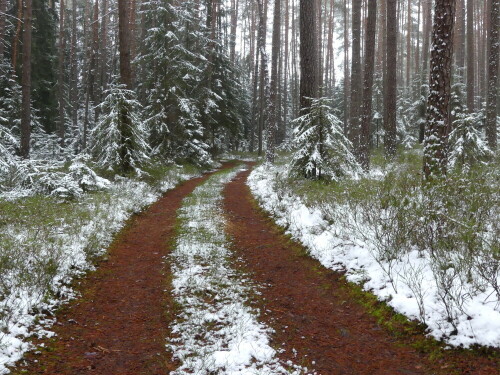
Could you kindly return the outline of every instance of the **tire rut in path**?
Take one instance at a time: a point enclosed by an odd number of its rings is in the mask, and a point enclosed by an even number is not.
[[[224,208],[227,213],[227,228],[237,255],[242,258],[249,272],[260,285],[266,285],[262,290],[262,311],[266,312],[262,319],[276,330],[273,340],[276,347],[281,347],[286,350],[282,355],[282,360],[290,360],[298,364],[305,364],[322,375],[354,374],[358,375],[401,374],[450,374],[449,370],[442,370],[443,363],[429,363],[426,357],[410,347],[402,345],[377,325],[375,319],[367,314],[363,307],[350,299],[340,274],[326,269],[315,260],[306,255],[303,248],[287,239],[256,206],[246,182],[251,170],[240,173],[224,190]],[[468,364],[461,374],[498,374],[489,362],[481,369],[474,370],[475,363]]]
[[[129,225],[117,238],[110,249],[107,261],[103,261],[96,272],[83,279],[80,289],[83,296],[61,310],[53,330],[57,335],[53,343],[47,343],[51,349],[39,355],[33,353],[27,354],[27,366],[19,366],[20,373],[60,375],[78,375],[82,374],[103,375],[165,375],[176,367],[165,349],[169,323],[167,315],[173,302],[165,292],[168,287],[163,257],[169,253],[168,242],[175,235],[176,213],[183,199],[211,175],[207,175],[187,181],[167,193],[147,210],[135,216]],[[225,163],[222,168],[230,168],[235,163]]]

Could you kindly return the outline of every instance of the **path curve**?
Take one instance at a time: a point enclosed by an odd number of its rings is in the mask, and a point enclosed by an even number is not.
[[[368,315],[362,306],[350,300],[341,274],[328,270],[306,254],[304,248],[288,239],[257,206],[246,183],[250,170],[239,174],[224,190],[224,207],[227,213],[227,227],[237,255],[241,257],[249,272],[259,284],[267,286],[262,289],[262,310],[267,312],[262,319],[276,330],[273,344],[286,350],[281,359],[306,364],[322,375],[354,374],[358,375],[401,374],[451,374],[450,369],[440,361],[431,363],[414,349],[396,342],[395,338],[379,327],[374,318]],[[465,364],[462,374],[497,374],[497,370],[487,361]]]
[[[211,175],[206,175],[183,183],[167,193],[147,210],[135,216],[129,225],[117,238],[109,251],[108,259],[100,264],[98,270],[83,280],[80,289],[83,296],[61,310],[53,330],[57,335],[52,343],[44,343],[50,347],[39,355],[31,353],[26,356],[27,365],[18,367],[19,373],[61,375],[79,375],[83,374],[102,375],[164,375],[176,367],[169,357],[165,347],[170,317],[167,312],[174,310],[168,306],[173,302],[166,295],[168,278],[165,273],[164,257],[169,253],[168,241],[174,237],[177,210],[181,205],[182,200]],[[230,168],[235,163],[225,163],[222,168]]]

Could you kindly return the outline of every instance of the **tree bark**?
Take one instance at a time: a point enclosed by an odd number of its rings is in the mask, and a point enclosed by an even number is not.
[[[25,159],[29,158],[30,150],[31,128],[31,58],[32,36],[32,0],[25,0],[24,5],[24,11],[23,24],[24,28],[23,33],[23,57],[22,80],[22,96],[21,119],[21,138],[20,151],[21,157]]]
[[[65,101],[64,77],[65,65],[64,67],[65,59],[64,60],[65,52],[65,48],[66,48],[64,31],[65,25],[65,5],[64,0],[60,0],[60,7],[59,40],[59,56],[58,89],[59,112],[58,127],[58,132],[59,143],[61,147],[65,147]]]
[[[344,0],[343,7],[344,34],[344,98],[343,108],[344,112],[344,133],[347,134],[348,125],[349,121],[349,112],[350,86],[351,88],[350,82],[349,59],[349,29],[348,25],[349,21],[348,18],[349,14],[347,4],[347,0]]]
[[[23,0],[18,0],[17,7],[18,5],[17,14],[17,19],[16,30],[13,41],[12,46],[12,65],[14,72],[17,72],[17,62],[19,51],[18,53],[19,46],[19,42],[21,34],[23,27]],[[31,0],[30,3],[31,5]]]
[[[473,0],[467,0],[467,108],[469,113],[474,112],[475,108],[475,89],[474,85],[475,79],[475,64],[474,27],[474,5]]]
[[[272,47],[271,70],[270,100],[269,121],[267,131],[267,146],[266,159],[268,163],[274,163],[275,159],[275,147],[276,135],[278,127],[278,110],[277,106],[278,86],[278,82],[279,78],[278,73],[278,68],[281,38],[281,0],[274,0],[274,15],[273,26]]]
[[[230,59],[233,64],[235,61],[236,35],[237,27],[239,1],[237,0],[231,0],[231,19],[230,42]]]
[[[351,77],[350,122],[348,130],[348,136],[354,147],[357,154],[359,151],[359,125],[360,107],[362,95],[362,80],[361,57],[361,12],[362,0],[352,0],[352,49],[351,72]]]
[[[0,0],[0,61],[3,61],[5,50],[6,28],[6,18],[7,0]]]
[[[488,44],[488,86],[487,103],[486,134],[489,146],[492,150],[496,150],[497,146],[497,110],[497,104],[499,80],[498,78],[499,70],[500,46],[500,0],[489,0],[489,5],[490,9],[488,13],[490,14]]]
[[[376,23],[377,15],[377,0],[370,0],[368,4],[368,12],[364,51],[364,65],[365,69],[364,76],[363,103],[361,125],[360,150],[360,159],[362,167],[366,170],[369,170],[370,131],[370,127],[372,118],[372,97],[374,76],[375,62]]]
[[[436,0],[432,41],[431,63],[430,70],[430,90],[427,107],[427,118],[424,148],[424,173],[427,180],[445,175],[447,170],[448,138],[450,127],[450,114],[449,105],[451,97],[451,74],[453,55],[453,34],[456,5],[455,0]]]
[[[75,135],[78,130],[78,107],[79,103],[78,98],[78,66],[76,53],[77,43],[77,19],[76,15],[77,9],[75,0],[72,0],[72,29],[71,42],[70,61],[71,65],[70,72],[70,93],[72,128]]]
[[[385,137],[384,142],[385,150],[385,154],[388,159],[393,158],[396,153],[396,135],[397,79],[397,0],[387,0],[387,37],[386,41],[387,55],[387,70],[385,84],[385,91],[384,95],[385,99],[384,117]]]
[[[319,89],[317,37],[317,31],[315,15],[316,15],[316,1],[304,0],[300,0],[300,61],[301,71],[300,94],[300,109],[309,108],[311,104],[311,98],[317,98]]]

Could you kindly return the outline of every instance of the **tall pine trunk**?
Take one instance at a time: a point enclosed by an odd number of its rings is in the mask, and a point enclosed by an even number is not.
[[[387,35],[386,39],[387,59],[387,69],[386,74],[384,95],[385,99],[384,118],[385,135],[384,142],[386,158],[390,159],[394,157],[396,153],[396,136],[397,82],[397,0],[387,0]]]
[[[128,10],[128,0],[118,0],[119,34],[120,81],[129,91],[132,87],[132,74],[131,63],[129,19]],[[119,128],[120,132],[120,150],[121,168],[123,173],[126,173],[130,171],[132,167],[129,159],[128,148],[130,140],[130,132],[131,126],[128,106],[124,103],[121,103],[121,112]]]
[[[500,41],[500,0],[489,0],[489,13],[490,15],[488,41],[488,82],[487,107],[486,130],[486,134],[489,147],[494,150],[497,148],[497,103],[499,84],[498,73],[499,75]]]
[[[309,108],[311,104],[311,98],[317,98],[319,90],[318,63],[317,34],[316,19],[315,20],[316,10],[316,1],[312,0],[300,0],[300,61],[301,71],[300,94],[300,109]]]
[[[368,10],[367,25],[365,37],[364,58],[365,63],[363,96],[363,100],[361,124],[360,151],[360,159],[362,167],[367,171],[369,168],[369,154],[371,134],[370,133],[370,128],[372,117],[372,99],[375,63],[376,22],[377,16],[377,0],[370,0],[368,4]]]
[[[275,149],[276,137],[278,126],[278,119],[277,96],[279,95],[278,90],[278,82],[279,78],[278,73],[278,68],[281,38],[281,0],[274,0],[274,16],[273,25],[272,48],[271,71],[270,102],[269,119],[267,131],[267,144],[266,161],[273,164],[275,160]]]
[[[448,138],[450,130],[450,114],[449,105],[451,97],[451,74],[453,55],[453,34],[456,4],[454,0],[436,0],[433,31],[429,87],[430,91],[427,106],[427,117],[424,147],[424,172],[427,180],[445,175],[447,170]]]
[[[65,55],[65,48],[66,48],[64,31],[65,25],[65,5],[64,0],[60,0],[60,9],[59,32],[59,52],[58,93],[59,114],[57,132],[58,133],[59,143],[61,147],[65,147],[65,91],[64,87]]]
[[[354,147],[357,153],[359,146],[359,121],[362,92],[362,81],[361,58],[361,12],[362,0],[352,0],[352,49],[351,72],[351,77],[350,120],[348,131],[348,136]]]
[[[31,128],[31,66],[32,32],[32,0],[25,0],[24,4],[23,31],[23,57],[22,80],[22,96],[21,119],[21,138],[20,151],[21,157],[26,159],[29,158],[30,150]]]
[[[474,85],[475,81],[475,62],[474,29],[474,0],[467,0],[467,108],[469,113],[474,112],[475,106],[475,89]]]

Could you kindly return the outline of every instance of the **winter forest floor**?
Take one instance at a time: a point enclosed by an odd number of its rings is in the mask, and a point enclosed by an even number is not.
[[[182,336],[182,332],[172,332],[172,328],[185,322],[179,313],[187,309],[176,298],[185,275],[179,269],[185,255],[176,255],[175,266],[172,255],[181,245],[175,240],[181,228],[198,229],[196,221],[184,223],[177,216],[181,207],[205,207],[212,199],[208,192],[221,189],[221,201],[215,202],[224,218],[230,255],[226,257],[236,271],[229,273],[228,280],[239,278],[244,285],[257,286],[245,295],[253,313],[259,311],[258,320],[274,331],[268,336],[282,367],[269,358],[258,360],[253,373],[221,367],[216,371],[195,372],[206,374],[285,374],[314,373],[326,375],[355,374],[498,374],[498,353],[472,351],[456,349],[444,351],[415,328],[405,323],[391,329],[380,323],[381,310],[383,321],[396,321],[389,311],[373,306],[373,301],[344,280],[342,274],[327,270],[306,254],[305,248],[290,240],[258,207],[245,183],[250,170],[234,170],[232,175],[215,180],[212,173],[186,182],[168,193],[146,211],[134,217],[117,238],[97,270],[86,277],[79,288],[81,296],[60,311],[53,329],[57,336],[39,341],[39,350],[29,354],[13,374],[79,375],[84,374],[115,375],[164,375],[179,368],[183,364],[165,349],[165,342],[175,342],[174,348],[183,346],[178,341],[165,338]],[[216,292],[200,296],[209,306],[221,303]],[[227,323],[222,318],[212,321],[203,321],[209,331]],[[213,189],[197,190],[212,179]],[[196,266],[190,266],[192,280],[197,276]],[[225,163],[222,169],[229,170],[235,163]],[[172,266],[180,276],[177,281],[171,271]],[[192,339],[203,342],[209,335]],[[258,333],[270,332],[259,326]],[[210,268],[202,262],[200,268]],[[205,241],[212,234],[206,232]]]

